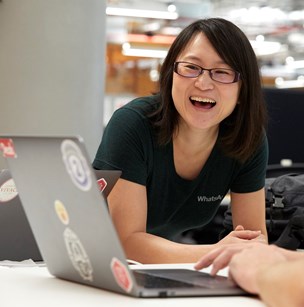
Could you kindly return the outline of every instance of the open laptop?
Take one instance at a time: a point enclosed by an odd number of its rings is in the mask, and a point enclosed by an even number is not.
[[[100,195],[100,191],[95,179],[94,171],[91,167],[82,139],[78,137],[39,137],[11,136],[9,137],[0,137],[0,146],[16,184],[25,210],[37,241],[44,260],[50,273],[59,278],[136,297],[206,296],[235,295],[247,294],[227,278],[221,276],[213,277],[206,273],[183,269],[154,269],[130,270],[125,255],[107,208],[106,199]]]
[[[42,257],[31,228],[25,213],[17,190],[13,179],[9,170],[3,168],[0,172],[0,255],[0,260],[21,261],[31,259],[36,262],[43,261]],[[121,171],[94,170],[99,189],[106,198],[121,175]]]
[[[22,205],[14,182],[8,169],[2,169],[0,172],[0,260],[22,261],[23,260],[31,259],[35,261],[41,261],[43,260],[35,239]]]

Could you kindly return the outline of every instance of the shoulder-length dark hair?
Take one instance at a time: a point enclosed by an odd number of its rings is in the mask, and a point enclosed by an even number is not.
[[[262,92],[259,69],[255,53],[246,35],[235,25],[229,21],[221,18],[210,18],[196,21],[191,24],[181,31],[171,46],[161,68],[160,74],[159,87],[160,103],[158,108],[152,117],[154,124],[158,129],[159,142],[162,146],[170,141],[175,130],[177,128],[179,115],[174,105],[171,92],[173,79],[173,65],[177,58],[193,37],[200,33],[204,33],[219,55],[230,67],[240,73],[242,82],[237,105],[234,111],[220,125],[220,144],[226,154],[242,162],[249,158],[258,147],[265,133],[265,129],[267,122],[267,112]]]

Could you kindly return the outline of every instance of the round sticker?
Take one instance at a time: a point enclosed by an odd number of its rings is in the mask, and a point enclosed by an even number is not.
[[[0,202],[6,202],[10,201],[15,198],[18,194],[14,181],[11,177],[10,179],[3,183],[0,188]]]
[[[67,228],[66,228],[64,232],[64,239],[65,243],[68,253],[70,259],[74,267],[78,272],[83,279],[86,280],[93,281],[93,269],[91,263],[87,254],[83,246],[78,237],[71,229]]]
[[[61,201],[57,200],[56,200],[54,204],[56,213],[60,220],[64,225],[68,225],[69,223],[69,216],[67,211],[65,207]]]
[[[73,183],[79,188],[84,191],[89,191],[92,185],[92,182],[90,174],[89,167],[79,148],[76,143],[70,140],[64,140],[61,145],[61,149],[63,156],[63,160],[68,173]]]
[[[133,285],[132,280],[127,269],[123,263],[116,258],[113,258],[111,262],[111,269],[115,279],[117,283],[124,291],[129,292],[132,290]]]

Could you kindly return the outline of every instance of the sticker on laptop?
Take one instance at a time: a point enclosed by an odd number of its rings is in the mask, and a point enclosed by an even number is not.
[[[12,178],[11,178],[6,181],[0,186],[0,202],[8,202],[15,198],[18,194],[14,181]]]
[[[93,281],[93,269],[89,258],[83,246],[78,237],[70,228],[66,228],[63,235],[64,235],[64,239],[65,243],[68,253],[68,255],[72,263],[72,264],[76,270],[84,280]]]
[[[69,223],[69,216],[67,211],[65,207],[61,201],[59,200],[57,200],[54,202],[55,210],[59,219],[64,225],[68,225]]]
[[[97,180],[97,182],[100,192],[103,192],[105,189],[107,185],[107,181],[103,178],[101,178]]]
[[[111,262],[111,270],[115,279],[117,283],[122,289],[128,293],[132,290],[133,284],[133,283],[128,270],[124,264],[119,260],[117,258],[113,258]]]
[[[2,151],[5,158],[15,158],[17,157],[14,146],[13,141],[12,139],[6,138],[0,138],[0,151]]]
[[[65,165],[67,171],[73,183],[80,189],[84,191],[90,190],[92,183],[89,166],[88,166],[87,162],[82,154],[80,149],[76,143],[70,140],[64,140],[61,145],[61,150],[63,157],[63,161]]]

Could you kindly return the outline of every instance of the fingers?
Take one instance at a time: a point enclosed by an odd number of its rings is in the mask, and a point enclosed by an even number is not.
[[[256,242],[246,240],[241,243],[225,244],[222,245],[203,256],[194,266],[194,269],[200,270],[209,266],[212,265],[210,273],[211,275],[215,275],[222,269],[228,266],[233,256],[238,253],[245,249],[255,246],[259,246],[261,244],[266,242],[262,242],[254,241]]]
[[[212,263],[212,267],[210,273],[211,275],[215,275],[222,269],[223,269],[228,266],[229,263],[234,255],[239,252],[247,246],[243,243],[239,244],[224,245],[210,252],[206,255],[201,258],[195,265],[194,268],[198,270],[210,266]]]
[[[261,234],[260,235],[253,239],[252,240],[252,241],[259,242],[261,243],[268,244],[268,242],[265,236],[266,235]]]
[[[233,230],[237,231],[241,230],[245,230],[245,228],[241,225],[237,225],[235,229]]]
[[[194,268],[197,270],[199,270],[207,267],[211,265],[217,257],[221,254],[225,247],[223,246],[218,248],[217,248],[213,250],[205,255],[195,264]]]
[[[211,265],[212,264],[213,266],[211,270],[211,274],[214,275],[220,270],[226,267],[228,264],[232,256],[243,248],[244,248],[244,243],[240,243],[240,244],[235,243],[233,244],[229,244],[223,245],[213,250],[205,255],[195,264],[194,269],[199,270],[205,268]]]
[[[236,231],[232,231],[228,236],[232,236],[240,239],[251,240],[256,238],[260,236],[261,235],[261,231],[259,230],[255,231],[249,230],[234,230]]]
[[[258,241],[266,241],[265,236],[261,234],[261,232],[259,229],[258,231],[246,230],[245,229],[242,225],[237,225],[234,230],[230,234],[233,236],[243,239],[249,239],[247,240],[255,239]]]
[[[230,262],[232,257],[242,249],[242,247],[238,246],[231,246],[223,251],[213,262],[212,267],[210,274],[214,276],[215,275],[222,269],[228,266],[229,262]]]

